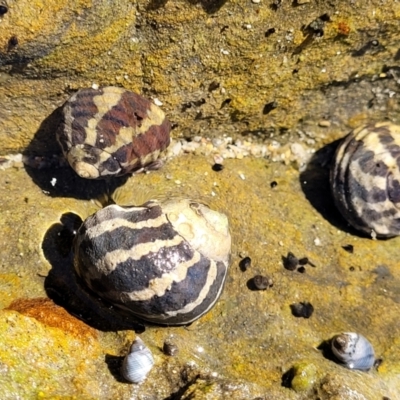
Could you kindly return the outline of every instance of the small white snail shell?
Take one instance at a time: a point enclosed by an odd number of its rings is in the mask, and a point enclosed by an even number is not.
[[[351,332],[345,332],[333,337],[331,341],[331,348],[333,353],[339,362],[341,364],[349,369],[368,370],[375,364],[375,357],[374,350],[370,342],[363,336],[357,333]]]
[[[131,346],[129,352],[124,359],[121,369],[121,373],[124,378],[128,381],[132,383],[140,383],[144,381],[154,364],[154,360],[151,351],[147,348],[142,340],[138,336]]]

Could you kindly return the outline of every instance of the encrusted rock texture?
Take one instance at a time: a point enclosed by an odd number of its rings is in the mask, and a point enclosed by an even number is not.
[[[262,141],[276,138],[284,142],[300,136],[310,144],[317,146],[370,119],[391,119],[394,123],[399,119],[398,88],[400,51],[398,42],[400,6],[397,2],[377,0],[366,1],[316,0],[262,0],[258,2],[235,0],[201,0],[97,1],[83,0],[21,1],[7,0],[8,12],[0,17],[0,131],[2,135],[0,154],[24,151],[30,143],[30,151],[40,153],[56,151],[46,144],[46,137],[56,129],[57,119],[51,115],[76,89],[93,85],[119,85],[161,102],[174,126],[175,137],[191,137],[195,135],[217,137],[224,133],[234,137],[246,136]]]
[[[233,241],[232,261],[222,297],[211,311],[188,327],[160,327],[115,314],[114,310],[80,290],[72,271],[71,233],[85,217],[99,209],[105,183],[100,181],[82,181],[69,167],[36,170],[18,165],[0,172],[1,252],[0,339],[0,394],[2,399],[27,398],[57,398],[65,396],[88,399],[109,398],[162,399],[367,399],[398,398],[400,383],[399,323],[400,297],[399,238],[379,240],[358,236],[336,212],[330,197],[326,170],[314,167],[301,173],[295,168],[263,159],[225,160],[223,171],[212,171],[212,158],[187,154],[169,160],[162,170],[133,176],[112,192],[113,199],[120,204],[141,204],[149,198],[179,196],[195,198],[228,215]],[[381,363],[368,372],[350,371],[332,360],[325,344],[332,336],[343,331],[356,331],[370,340]],[[128,384],[121,378],[119,367],[135,334],[139,334],[154,354],[155,366],[144,383],[139,385]],[[299,258],[309,258],[304,270],[285,270],[283,261],[289,251]],[[294,317],[290,305],[301,302],[310,302],[315,310],[309,318]],[[265,290],[255,290],[252,279],[256,275],[268,276],[274,284]],[[162,354],[164,340],[172,341],[180,350],[173,357]],[[238,265],[245,255],[251,258],[251,266],[245,271]]]
[[[399,399],[400,377],[400,281],[399,238],[375,241],[354,232],[335,210],[328,186],[328,160],[332,153],[325,145],[344,135],[351,128],[370,120],[399,121],[399,33],[400,4],[393,1],[246,0],[56,1],[0,1],[8,10],[0,19],[0,156],[23,152],[35,156],[58,156],[50,163],[24,165],[18,161],[0,171],[0,268],[0,399],[76,398],[83,399],[277,399],[366,400]],[[181,196],[195,198],[228,215],[233,241],[232,262],[223,294],[213,310],[188,327],[160,327],[115,314],[109,306],[81,291],[72,272],[71,232],[111,196],[118,204],[140,204],[153,197]],[[308,165],[299,171],[299,163],[273,162],[272,158],[225,159],[223,171],[212,171],[213,155],[181,154],[170,158],[161,170],[107,182],[82,180],[68,167],[58,163],[60,151],[54,138],[59,118],[59,108],[76,89],[95,85],[119,85],[159,101],[174,126],[174,139],[201,137],[217,139],[225,136],[261,144],[298,142],[311,151],[318,150]],[[351,371],[332,361],[325,342],[341,331],[358,331],[371,341],[380,362],[369,372]],[[145,382],[135,386],[124,381],[119,372],[120,363],[137,333],[154,353],[155,365]],[[285,270],[283,260],[289,251],[299,258],[309,258],[303,272]],[[309,318],[294,317],[290,305],[308,301],[315,309]],[[274,286],[257,292],[251,282],[255,275],[269,276]],[[171,358],[161,351],[166,338],[178,346],[179,352]],[[244,256],[252,257],[251,267],[244,271],[238,265]]]

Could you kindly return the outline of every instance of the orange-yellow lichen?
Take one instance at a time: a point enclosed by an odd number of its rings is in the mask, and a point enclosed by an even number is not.
[[[23,298],[13,301],[5,310],[14,310],[24,315],[35,319],[48,326],[55,327],[73,335],[78,338],[84,340],[88,337],[97,338],[97,331],[76,318],[67,313],[67,311],[54,303],[51,299],[45,298],[36,298],[30,299]]]

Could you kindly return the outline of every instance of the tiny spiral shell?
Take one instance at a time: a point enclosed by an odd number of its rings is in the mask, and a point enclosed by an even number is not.
[[[138,336],[131,346],[129,352],[124,359],[121,369],[121,373],[124,378],[128,381],[132,383],[139,383],[143,382],[152,368],[154,364],[154,360],[151,351],[147,348],[142,340]]]
[[[382,238],[387,238],[400,235],[400,126],[387,122],[381,122],[362,126],[349,133],[340,143],[336,152],[330,178],[332,194],[337,208],[349,224],[362,233]]]
[[[331,341],[331,348],[334,355],[340,364],[350,369],[365,370],[372,368],[375,362],[375,357],[374,350],[370,342],[365,337],[360,334],[352,332],[345,332],[333,337]]]

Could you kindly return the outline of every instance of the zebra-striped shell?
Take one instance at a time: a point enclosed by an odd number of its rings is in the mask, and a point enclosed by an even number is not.
[[[71,166],[80,177],[91,179],[103,178],[122,175],[135,171],[155,163],[162,151],[168,147],[170,140],[170,124],[161,109],[143,97],[119,87],[105,87],[98,89],[87,88],[79,90],[63,105],[62,112],[63,118],[57,130],[57,138],[62,148],[63,153]]]
[[[331,189],[337,207],[348,223],[361,232],[370,235],[385,238],[396,236],[400,234],[400,127],[387,122],[366,125],[352,131],[340,144],[336,152],[334,165],[331,171]]]
[[[347,333],[342,333],[332,338],[331,343],[331,349],[340,364],[350,369],[367,370],[372,368],[375,362],[375,356],[373,347],[365,337],[359,334],[351,332],[345,332]]]
[[[102,298],[117,306],[128,310],[142,319],[161,324],[179,325],[190,323],[208,311],[216,302],[222,291],[230,258],[231,238],[229,233],[227,217],[197,202],[189,200],[170,200],[165,202],[151,201],[139,207],[124,207],[112,205],[100,210],[86,220],[78,231],[74,245],[74,265],[76,271],[90,289]]]
[[[154,360],[151,351],[147,348],[142,340],[138,336],[130,347],[129,353],[125,357],[121,369],[121,373],[124,378],[128,381],[132,383],[140,383],[144,381],[154,364]]]

